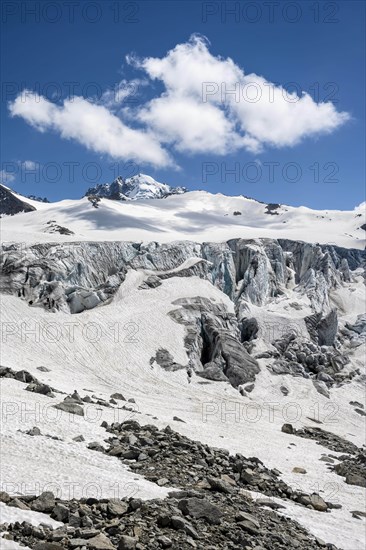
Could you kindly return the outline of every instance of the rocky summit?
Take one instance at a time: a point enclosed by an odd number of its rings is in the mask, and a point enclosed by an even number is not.
[[[167,184],[158,182],[150,176],[143,174],[138,174],[126,179],[119,176],[110,184],[100,184],[95,187],[90,188],[86,191],[85,196],[94,196],[100,198],[105,198],[120,201],[146,199],[165,198],[171,195],[182,194],[188,190],[183,187],[173,187]]]

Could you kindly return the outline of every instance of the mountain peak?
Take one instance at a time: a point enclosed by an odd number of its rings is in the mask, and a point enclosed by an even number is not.
[[[125,179],[121,176],[116,177],[111,184],[100,184],[87,190],[85,196],[93,195],[102,198],[122,201],[131,200],[152,199],[150,198],[160,199],[175,194],[183,194],[188,190],[183,187],[173,187],[167,184],[158,182],[149,175],[139,173],[129,178]]]

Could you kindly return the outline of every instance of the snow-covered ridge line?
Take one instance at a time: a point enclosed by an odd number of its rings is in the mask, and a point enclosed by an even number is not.
[[[149,198],[138,200],[115,200],[91,196],[76,200],[65,200],[49,204],[35,201],[12,193],[4,187],[3,191],[9,199],[2,202],[2,241],[33,243],[50,241],[50,232],[54,241],[117,241],[170,242],[174,241],[221,242],[236,238],[280,238],[361,249],[365,248],[365,208],[362,204],[351,211],[314,210],[307,208],[262,203],[242,196],[232,197],[200,191],[193,191],[165,196],[164,200]],[[16,209],[6,207],[14,201],[18,205]]]

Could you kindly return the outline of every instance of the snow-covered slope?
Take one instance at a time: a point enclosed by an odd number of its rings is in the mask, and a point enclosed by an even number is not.
[[[96,196],[102,198],[108,198],[114,200],[132,200],[162,198],[175,194],[182,194],[186,192],[185,187],[172,187],[167,184],[158,182],[149,175],[142,174],[138,174],[124,180],[121,176],[117,177],[111,184],[100,184],[93,188],[89,188],[84,196]]]
[[[95,209],[86,196],[79,200],[65,200],[49,204],[23,199],[34,207],[36,211],[9,217],[4,217],[1,221],[3,241],[38,242],[50,241],[50,225],[64,227],[71,231],[71,235],[60,234],[57,230],[52,231],[52,240],[125,240],[166,242],[187,239],[201,242],[208,241],[218,242],[235,238],[286,238],[362,249],[365,245],[365,230],[361,227],[365,225],[366,202],[351,211],[314,210],[306,207],[294,207],[282,205],[268,205],[242,196],[232,197],[220,194],[213,194],[203,191],[194,191],[170,196],[162,200],[146,199],[121,202],[102,198]]]
[[[14,522],[52,523],[57,532],[45,535],[48,541],[65,541],[59,547],[120,548],[250,548],[316,550],[329,543],[345,550],[365,549],[365,449],[365,370],[366,332],[364,269],[365,203],[347,213],[264,204],[252,199],[196,191],[169,196],[162,200],[146,198],[142,181],[130,184],[131,200],[102,199],[94,206],[87,197],[49,204],[23,199],[36,210],[1,218],[3,241],[1,295],[2,310],[2,478],[0,511],[5,521],[15,524],[10,533],[16,540],[0,539],[0,548],[20,550],[17,540],[33,548],[32,530]],[[218,527],[188,516],[191,523],[174,507],[178,530],[156,523],[157,507],[168,510],[170,489],[196,490],[205,502],[219,504],[225,511],[225,522]],[[144,505],[143,514],[129,503],[129,513],[117,521],[104,514],[85,517],[86,509],[106,510],[111,503],[83,503],[80,517],[75,510],[81,497],[159,499]],[[149,437],[139,437],[140,426],[124,427],[109,449],[110,425],[130,420],[149,426]],[[65,501],[41,511],[29,494],[37,495],[49,490]],[[232,461],[250,460],[250,468],[229,469],[228,452]],[[201,458],[186,466],[199,441],[204,445]],[[86,537],[101,532],[103,541],[79,543],[84,532]],[[308,530],[306,537],[294,523],[290,528],[281,515],[294,519]],[[56,523],[66,506],[75,513]],[[214,491],[208,481],[213,475],[221,488]],[[152,509],[152,526],[145,523]],[[123,526],[137,517],[134,527]],[[162,446],[155,455],[156,440]],[[185,435],[190,442],[175,439]],[[240,542],[232,543],[233,532]]]
[[[47,486],[64,498],[78,498],[93,490],[105,498],[127,495],[145,499],[162,497],[167,490],[151,483],[113,457],[88,449],[88,444],[96,441],[103,445],[107,434],[101,426],[101,421],[120,422],[129,419],[163,428],[168,424],[191,439],[247,456],[257,456],[267,467],[279,469],[282,478],[294,489],[310,493],[314,491],[342,507],[325,514],[280,498],[284,514],[297,519],[316,536],[347,550],[364,550],[364,519],[353,518],[351,510],[362,510],[364,505],[364,488],[345,484],[342,478],[329,470],[323,455],[341,456],[314,441],[281,433],[282,424],[289,421],[297,428],[322,422],[322,428],[359,445],[363,443],[364,417],[355,413],[349,401],[362,401],[364,389],[360,381],[332,388],[330,399],[318,393],[310,379],[270,373],[267,359],[259,359],[261,369],[252,392],[242,396],[227,382],[207,382],[194,374],[189,384],[186,371],[168,372],[150,360],[159,346],[167,349],[177,363],[186,364],[187,355],[183,345],[185,328],[170,317],[168,312],[176,308],[175,301],[199,296],[225,306],[233,314],[234,308],[228,297],[208,282],[195,277],[187,278],[172,277],[157,288],[142,290],[141,285],[148,275],[145,271],[131,270],[111,304],[73,317],[63,312],[53,314],[37,307],[30,307],[16,296],[2,296],[4,311],[3,323],[8,329],[3,341],[5,362],[16,370],[25,368],[43,382],[69,394],[77,389],[80,395],[95,395],[106,400],[116,391],[136,400],[131,411],[85,404],[85,418],[56,411],[50,407],[64,397],[51,398],[24,390],[25,385],[10,379],[2,379],[3,416],[2,445],[3,489],[16,494],[40,492]],[[334,291],[334,301],[343,293],[344,314],[352,323],[362,308],[362,278],[359,274],[354,283]],[[295,294],[290,290],[266,306],[273,323],[303,314],[289,306],[295,298]],[[352,366],[363,370],[364,344],[352,350]],[[40,427],[42,435],[34,438],[24,433],[34,426]],[[306,311],[309,307],[307,300],[299,296],[295,299]],[[85,442],[77,443],[72,439],[82,434]],[[302,476],[295,471],[300,467],[307,471]],[[283,394],[281,387],[286,387],[288,395]],[[175,415],[185,422],[174,421]],[[39,371],[46,365],[48,372]],[[358,299],[352,297],[356,291]]]

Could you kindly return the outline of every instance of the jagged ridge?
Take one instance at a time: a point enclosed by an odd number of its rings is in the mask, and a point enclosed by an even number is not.
[[[125,179],[119,176],[110,184],[100,184],[87,190],[84,196],[96,196],[100,198],[105,198],[122,201],[129,200],[134,200],[152,198],[164,198],[171,195],[184,193],[188,190],[183,187],[171,187],[170,185],[158,182],[150,176],[142,174]]]

